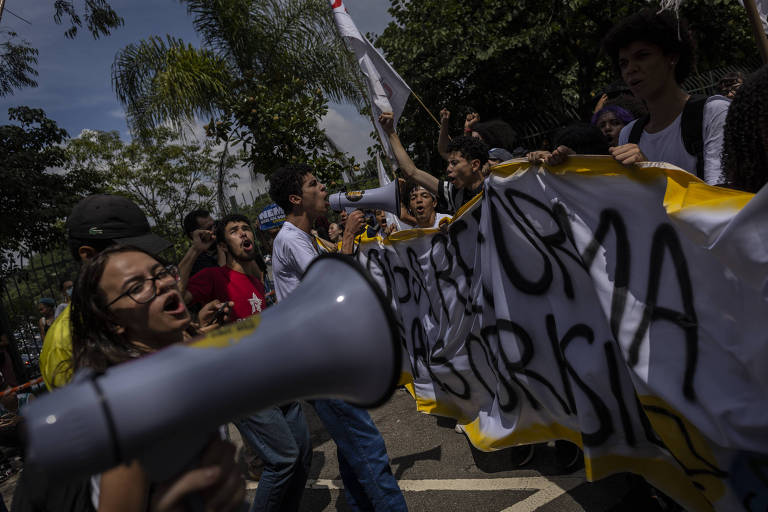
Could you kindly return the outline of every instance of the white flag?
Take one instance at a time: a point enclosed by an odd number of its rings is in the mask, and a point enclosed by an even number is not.
[[[362,71],[366,77],[373,113],[374,123],[386,152],[390,159],[394,161],[394,155],[389,144],[388,139],[378,122],[379,115],[383,112],[393,112],[395,126],[401,114],[410,93],[410,88],[386,60],[360,32],[347,12],[342,0],[329,0],[334,13],[334,18],[340,33],[345,39],[357,58]]]
[[[758,15],[763,27],[764,32],[768,35],[768,0],[755,0],[755,5],[758,12]],[[741,6],[746,8],[743,0],[738,0]]]
[[[768,0],[756,0],[756,5],[759,15],[761,21],[765,32],[768,36]]]

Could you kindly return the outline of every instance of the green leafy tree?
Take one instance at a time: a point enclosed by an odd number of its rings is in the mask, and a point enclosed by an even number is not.
[[[16,32],[6,31],[4,35],[8,38],[0,44],[0,97],[9,95],[16,89],[23,87],[36,87],[38,82],[34,79],[38,74],[36,68],[38,51],[23,40],[18,40]]]
[[[19,40],[16,33],[12,31],[2,31],[5,40],[0,45],[0,97],[12,94],[14,90],[24,87],[37,87],[35,78],[38,74],[36,69],[38,50],[25,41]],[[71,39],[75,37],[85,21],[86,28],[95,39],[109,35],[111,31],[123,25],[123,20],[105,0],[87,0],[82,9],[78,9],[71,0],[55,0],[53,5],[54,11],[54,20],[58,25],[68,21],[69,27],[65,32],[65,36]]]
[[[336,35],[328,3],[324,0],[184,0],[204,43],[205,49],[197,49],[175,38],[153,37],[127,47],[118,54],[113,65],[113,86],[121,102],[125,105],[131,127],[140,134],[149,127],[168,122],[178,128],[196,118],[213,119],[207,127],[210,135],[230,144],[243,143],[247,161],[254,171],[268,175],[280,164],[296,160],[308,161],[324,176],[336,175],[347,163],[327,142],[317,123],[327,110],[326,99],[360,102],[358,81],[342,43]]]
[[[25,107],[9,108],[9,119],[18,123],[0,126],[0,159],[3,163],[0,167],[0,204],[4,205],[0,211],[0,269],[7,270],[12,254],[44,250],[62,241],[61,222],[69,212],[72,206],[83,197],[98,190],[100,186],[100,176],[86,169],[73,169],[65,171],[66,153],[62,145],[68,134],[44,114],[44,110]]]
[[[84,18],[86,28],[94,39],[110,35],[111,31],[123,25],[124,21],[106,0],[86,0],[81,11],[77,8],[72,0],[54,0],[54,20],[58,25],[68,19],[70,25],[65,33],[66,37],[72,39],[77,35],[79,29],[82,28]]]
[[[224,157],[215,150],[210,141],[203,144],[178,141],[176,132],[165,127],[148,130],[143,139],[126,144],[121,141],[117,132],[84,131],[78,139],[72,139],[67,146],[69,160],[68,167],[96,172],[102,176],[109,191],[128,197],[142,208],[156,233],[175,243],[177,250],[183,250],[182,219],[190,211],[197,208],[213,209],[219,172],[222,167],[224,186],[230,189],[236,185],[233,171],[237,158],[233,156]]]
[[[564,113],[585,117],[589,112],[601,88],[617,79],[601,51],[601,39],[617,20],[649,5],[645,0],[558,0],[546,3],[536,0],[426,0],[415,2],[392,0],[391,12],[394,19],[376,41],[405,80],[436,113],[443,106],[452,111],[454,130],[460,132],[464,117],[468,111],[478,111],[484,120],[499,118],[518,126],[535,119],[557,118]],[[706,70],[757,56],[745,15],[737,0],[690,0],[682,3],[680,14],[688,19],[699,46],[699,70]],[[413,153],[417,163],[425,168],[440,169],[444,164],[435,150],[438,133],[434,123],[416,102],[409,102],[398,126],[404,141],[415,144]]]

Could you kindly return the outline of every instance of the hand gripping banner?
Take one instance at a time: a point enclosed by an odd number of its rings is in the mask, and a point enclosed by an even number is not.
[[[362,241],[358,256],[386,293],[400,323],[398,327],[407,353],[402,376],[422,412],[457,418],[475,447],[486,450],[566,438],[584,448],[586,476],[592,481],[623,470],[638,473],[690,510],[764,509],[768,503],[768,371],[768,303],[768,191],[754,195],[706,185],[692,175],[667,164],[649,163],[629,169],[606,157],[571,157],[566,164],[546,169],[515,160],[495,168],[482,193],[461,209],[445,231],[434,229],[401,231],[388,238]]]

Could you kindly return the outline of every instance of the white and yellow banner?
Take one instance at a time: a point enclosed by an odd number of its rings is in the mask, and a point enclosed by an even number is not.
[[[636,472],[690,510],[766,509],[768,499],[768,287],[768,191],[755,195],[708,186],[690,174],[666,164],[650,163],[629,170],[607,157],[571,157],[566,164],[546,169],[515,161],[494,168],[483,193],[459,211],[447,230],[412,230],[361,243],[358,257],[384,289],[396,312],[407,355],[403,373],[421,411],[458,418],[474,446],[484,451],[554,439],[568,439],[584,448],[587,478],[594,480],[622,470]]]

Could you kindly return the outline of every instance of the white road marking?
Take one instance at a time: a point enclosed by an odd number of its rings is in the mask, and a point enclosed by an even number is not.
[[[544,479],[548,482],[535,493],[521,501],[501,511],[502,512],[532,512],[536,510],[540,507],[554,500],[584,482],[586,480],[573,478],[567,479],[558,477],[557,481]]]
[[[441,479],[399,480],[398,484],[403,492],[443,491],[474,491],[537,490],[533,494],[500,512],[532,512],[552,501],[579,485],[585,482],[584,473],[580,472],[574,475],[550,477],[523,477],[480,479]],[[343,490],[343,482],[339,480],[319,479],[307,481],[306,489]],[[258,481],[247,481],[246,487],[249,491],[258,488]]]
[[[521,512],[525,510],[534,510],[529,508],[515,508],[525,502],[534,501],[541,504],[552,500],[585,481],[583,476],[572,475],[546,478],[542,477],[524,477],[477,479],[435,479],[399,480],[398,483],[402,491],[407,492],[440,491],[495,491],[531,489],[540,491],[507,510],[503,512]],[[316,479],[318,480],[307,480],[306,489],[314,489],[343,490],[343,484],[342,480]],[[248,481],[246,487],[250,490],[257,489],[258,481]],[[536,500],[530,500],[536,496]]]

